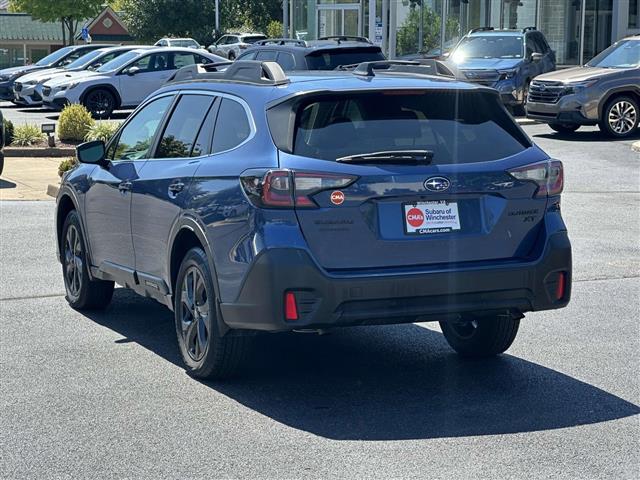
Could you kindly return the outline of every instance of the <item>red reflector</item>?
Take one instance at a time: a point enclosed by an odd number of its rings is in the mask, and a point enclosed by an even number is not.
[[[556,290],[556,300],[560,300],[564,297],[565,293],[566,283],[566,272],[560,272],[558,275],[558,280]]]
[[[293,321],[298,320],[298,314],[295,296],[294,292],[285,292],[285,319],[288,321]]]

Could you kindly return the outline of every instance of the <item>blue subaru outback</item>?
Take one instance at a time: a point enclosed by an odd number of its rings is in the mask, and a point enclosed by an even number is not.
[[[569,302],[571,286],[571,248],[560,210],[563,166],[535,146],[504,109],[496,90],[427,74],[422,66],[397,62],[367,62],[350,71],[285,74],[275,62],[236,62],[224,72],[202,73],[191,80],[167,85],[150,96],[124,123],[110,143],[90,142],[77,147],[79,165],[65,176],[57,200],[56,221],[59,253],[69,304],[79,310],[107,307],[116,283],[161,302],[174,311],[179,348],[187,370],[195,376],[219,378],[232,374],[243,360],[251,334],[360,325],[439,321],[447,341],[459,354],[475,357],[501,354],[512,344],[525,312],[562,308]]]

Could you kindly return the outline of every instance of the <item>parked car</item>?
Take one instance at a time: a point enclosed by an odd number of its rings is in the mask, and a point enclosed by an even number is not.
[[[13,87],[16,80],[23,75],[40,70],[53,67],[61,67],[69,64],[84,55],[90,51],[111,46],[107,44],[89,44],[85,45],[81,45],[64,47],[48,55],[34,64],[7,68],[0,71],[0,100],[4,100],[13,101],[15,96]]]
[[[42,104],[42,89],[44,83],[54,78],[67,75],[72,72],[87,71],[94,71],[104,64],[131,50],[149,48],[144,46],[117,46],[94,50],[89,52],[63,67],[53,67],[26,74],[18,79],[14,84],[14,92],[15,94],[14,103],[23,105],[36,106]]]
[[[2,174],[4,165],[4,155],[3,150],[5,142],[5,130],[3,116],[1,109],[0,111],[0,175]]]
[[[56,207],[57,243],[69,305],[80,310],[106,307],[111,300],[115,282],[159,301],[174,311],[179,348],[188,371],[196,377],[220,377],[231,374],[245,356],[248,336],[257,331],[274,332],[438,320],[449,344],[463,356],[496,356],[510,347],[525,312],[562,308],[569,302],[571,286],[571,247],[560,209],[564,167],[533,144],[502,106],[495,90],[463,82],[409,73],[407,67],[367,63],[350,71],[289,74],[272,62],[236,62],[223,73],[205,73],[190,81],[168,85],[154,93],[125,121],[110,143],[90,142],[77,147],[79,165],[63,178]]]
[[[270,39],[258,41],[237,59],[240,60],[276,61],[285,71],[306,70],[332,70],[345,65],[354,65],[363,62],[384,60],[385,58],[380,47],[371,43],[365,37],[338,36],[334,37],[323,37],[314,41],[309,41],[290,39]]]
[[[492,87],[500,92],[503,103],[519,115],[524,115],[528,89],[532,79],[541,74],[555,70],[556,66],[555,54],[549,46],[543,34],[532,26],[519,30],[497,30],[492,27],[480,27],[472,30],[460,40],[448,57],[465,76],[468,81]]]
[[[583,125],[599,125],[600,130],[609,136],[622,138],[634,135],[638,129],[640,117],[640,34],[618,41],[583,66],[559,71],[539,76],[532,82],[528,97],[527,110],[528,117],[548,124],[553,130],[563,133],[572,133]]]
[[[174,38],[166,37],[157,41],[153,46],[166,47],[178,47],[198,49],[205,49],[197,41],[191,38]]]
[[[131,108],[136,106],[155,90],[162,86],[177,69],[192,64],[225,61],[221,58],[204,51],[197,52],[192,49],[172,47],[157,47],[152,49],[145,48],[132,50],[97,68],[95,72],[85,71],[72,73],[68,76],[55,78],[45,83],[42,89],[43,104],[48,107],[59,110],[69,103],[82,103],[95,116],[99,118],[109,117],[115,108]]]
[[[254,33],[238,34],[232,34],[224,35],[206,49],[214,54],[233,60],[240,56],[242,52],[258,41],[267,39],[266,35],[258,33]]]

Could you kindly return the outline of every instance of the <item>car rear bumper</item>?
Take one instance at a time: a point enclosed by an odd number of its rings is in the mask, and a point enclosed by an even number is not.
[[[377,273],[329,273],[320,268],[305,250],[281,248],[264,251],[256,260],[246,277],[236,302],[220,304],[223,321],[231,328],[272,331],[372,324],[387,324],[446,319],[467,312],[483,313],[506,312],[516,315],[526,312],[562,308],[569,302],[571,290],[571,247],[566,231],[560,231],[548,237],[543,253],[537,261],[522,263],[503,263],[499,265],[453,268],[388,275]],[[295,292],[299,320],[285,321],[284,298],[287,292]],[[562,299],[555,299],[559,272],[564,272],[566,283]]]

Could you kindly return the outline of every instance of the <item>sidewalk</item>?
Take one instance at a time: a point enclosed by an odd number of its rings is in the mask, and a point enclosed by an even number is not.
[[[47,186],[50,184],[57,185],[59,181],[58,170],[58,166],[62,159],[58,158],[40,158],[6,157],[3,172],[0,178],[0,200],[53,200],[53,198],[47,195]]]

